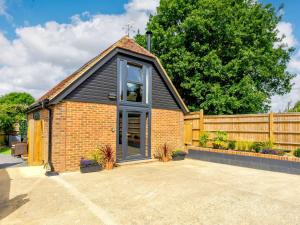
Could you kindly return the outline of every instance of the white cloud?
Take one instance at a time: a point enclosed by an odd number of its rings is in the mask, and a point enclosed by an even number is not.
[[[11,21],[12,20],[12,16],[7,12],[7,8],[5,0],[0,0],[0,16],[4,16],[8,21]]]
[[[156,7],[158,6],[158,2],[160,1],[154,0],[149,0],[145,1],[141,0],[134,0],[125,5],[125,8],[129,11],[146,11],[150,13],[152,13],[156,11]]]
[[[296,77],[292,80],[293,86],[291,92],[285,95],[281,96],[277,95],[272,97],[272,100],[271,111],[276,112],[281,112],[287,109],[288,105],[293,106],[296,102],[300,100],[300,50],[297,51],[292,57],[288,65],[288,66],[287,70],[292,73],[296,74]],[[278,26],[279,34],[280,38],[283,34],[285,37],[282,42],[288,46],[289,47],[298,47],[298,42],[293,33],[293,27],[291,23],[285,22],[280,22]]]
[[[284,37],[282,41],[282,43],[283,43],[289,47],[292,47],[297,45],[298,43],[293,33],[293,25],[291,23],[287,22],[279,22],[278,27],[277,25],[278,32],[279,30],[278,36],[280,37]]]
[[[154,13],[157,6],[160,0],[133,0],[125,5],[125,13],[118,15],[100,14],[91,16],[88,12],[84,12],[80,15],[74,15],[71,19],[69,24],[60,24],[54,21],[50,21],[42,25],[16,28],[17,39],[9,40],[0,32],[0,95],[4,94],[11,91],[26,91],[32,94],[36,97],[40,97],[43,93],[72,72],[78,68],[91,58],[125,35],[124,26],[129,23],[133,24],[135,30],[139,29],[143,33],[150,13]],[[5,6],[4,1],[0,0],[0,14],[6,10],[4,6],[2,11],[1,3]]]

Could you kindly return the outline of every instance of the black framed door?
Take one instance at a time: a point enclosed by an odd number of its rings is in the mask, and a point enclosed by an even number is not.
[[[146,148],[146,121],[147,113],[143,111],[134,110],[130,109],[120,109],[118,115],[118,134],[117,132],[118,137],[117,160],[120,161],[129,160],[133,160],[143,158],[145,158]]]

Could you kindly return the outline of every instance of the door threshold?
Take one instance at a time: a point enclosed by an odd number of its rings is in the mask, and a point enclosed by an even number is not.
[[[117,162],[116,165],[119,166],[131,165],[140,164],[153,162],[157,162],[159,160],[157,159],[144,159],[140,160],[136,160],[128,161]]]

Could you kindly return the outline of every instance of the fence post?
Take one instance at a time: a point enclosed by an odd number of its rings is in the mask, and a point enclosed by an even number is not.
[[[199,132],[205,131],[204,130],[204,113],[202,108],[199,112]]]
[[[269,112],[269,141],[274,142],[274,133],[273,129],[274,121],[274,115],[272,111],[270,114]]]

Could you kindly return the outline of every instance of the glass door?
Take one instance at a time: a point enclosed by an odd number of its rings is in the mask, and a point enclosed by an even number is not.
[[[117,161],[125,160],[136,159],[145,157],[145,153],[146,119],[146,113],[144,112],[124,110],[120,110],[119,113],[118,138]]]
[[[142,131],[141,126],[142,122],[141,121],[142,113],[128,112],[127,115],[127,135],[126,158],[136,157],[140,157],[142,154]]]

